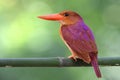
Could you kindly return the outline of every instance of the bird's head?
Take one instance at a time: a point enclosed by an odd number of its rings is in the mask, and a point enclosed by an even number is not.
[[[82,22],[82,19],[79,14],[75,13],[77,12],[69,11],[62,11],[62,12],[55,14],[46,15],[42,16],[38,16],[38,18],[44,19],[47,20],[58,21],[63,25],[67,25],[74,24],[81,20]]]

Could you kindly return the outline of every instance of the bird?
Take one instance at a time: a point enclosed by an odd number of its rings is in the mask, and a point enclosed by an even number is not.
[[[57,21],[61,24],[59,32],[60,32],[60,35],[63,41],[66,45],[72,54],[68,57],[74,60],[77,61],[77,58],[81,59],[85,62],[92,65],[94,69],[95,73],[97,77],[97,78],[101,78],[102,76],[99,68],[98,61],[98,51],[95,39],[92,31],[86,24],[81,16],[77,13],[73,11],[69,10],[65,10],[59,13],[53,14],[44,15],[40,16],[37,17],[45,20]]]

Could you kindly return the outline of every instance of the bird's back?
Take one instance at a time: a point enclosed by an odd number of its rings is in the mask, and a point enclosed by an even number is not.
[[[65,42],[72,51],[76,54],[77,54],[78,57],[88,63],[92,62],[91,61],[89,54],[91,53],[95,53],[95,54],[97,53],[97,49],[94,37],[91,30],[90,29],[84,22],[77,22],[76,24],[72,25],[67,25],[67,26],[65,25],[61,26],[61,31],[60,29],[62,37]]]

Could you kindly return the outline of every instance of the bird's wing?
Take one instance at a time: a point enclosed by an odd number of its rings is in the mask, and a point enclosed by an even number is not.
[[[90,29],[88,29],[87,25],[84,29],[84,27],[80,29],[81,30],[76,33],[75,34],[73,30],[73,32],[71,31],[67,32],[69,33],[66,32],[66,34],[63,34],[64,39],[67,44],[74,53],[78,55],[77,56],[85,61],[85,62],[90,63],[91,60],[89,54],[90,53],[92,52],[97,53],[97,49],[93,34],[92,33]]]

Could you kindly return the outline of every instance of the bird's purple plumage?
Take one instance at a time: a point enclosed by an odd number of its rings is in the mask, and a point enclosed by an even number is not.
[[[97,52],[97,48],[96,46],[94,37],[92,32],[88,26],[84,24],[86,23],[79,21],[75,24],[73,25],[66,25],[68,26],[64,25],[62,26],[61,29],[62,36],[65,41],[73,51],[73,52],[77,53],[80,57],[81,58],[86,62],[90,62],[90,60],[89,53],[92,52]]]

